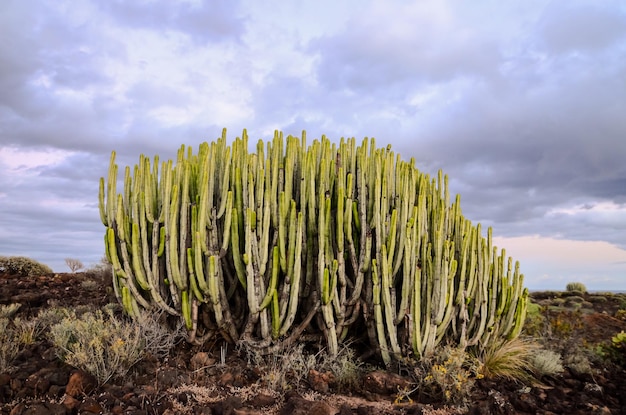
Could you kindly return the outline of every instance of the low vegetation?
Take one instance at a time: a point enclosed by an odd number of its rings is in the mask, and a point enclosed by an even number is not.
[[[4,272],[10,274],[18,276],[32,276],[45,274],[49,274],[53,272],[48,266],[30,258],[22,256],[0,256],[0,272]]]
[[[571,282],[566,285],[566,291],[569,292],[577,292],[584,293],[588,292],[586,287],[583,283],[577,282]]]
[[[604,341],[591,342],[582,338],[586,319],[593,306],[619,305],[623,295],[604,293],[597,298],[588,294],[564,291],[542,294],[529,303],[524,329],[520,337],[495,343],[480,353],[451,344],[440,345],[432,355],[420,358],[410,357],[401,360],[388,369],[403,375],[406,383],[394,390],[396,406],[415,402],[442,402],[457,410],[470,406],[482,379],[517,383],[521,389],[544,383],[554,385],[566,372],[593,379],[599,376],[598,367],[624,367],[626,363],[626,333],[618,330]],[[173,355],[187,334],[179,321],[163,315],[143,313],[133,319],[124,314],[119,304],[111,304],[102,308],[81,305],[73,308],[45,307],[28,319],[22,317],[20,304],[0,305],[0,373],[13,373],[13,363],[24,358],[19,357],[43,342],[51,344],[62,361],[93,376],[100,386],[137,376],[141,361],[166,362]],[[260,393],[274,398],[275,412],[289,391],[311,394],[310,389],[316,378],[323,379],[321,393],[353,393],[360,390],[369,374],[381,370],[380,361],[363,361],[356,354],[363,351],[363,345],[345,343],[334,357],[314,342],[299,341],[272,354],[261,353],[257,347],[249,347],[243,343],[234,349],[214,338],[202,347],[214,356],[194,367],[192,376],[166,390],[176,394],[171,398],[175,407],[183,413],[193,413],[185,395],[194,402],[216,402],[232,394],[255,396]],[[234,360],[247,362],[247,367],[254,368],[255,380],[243,387],[221,387],[207,388],[203,381],[209,373],[226,373]],[[96,293],[102,281],[97,270],[90,269],[76,277],[82,282],[74,286],[88,295]],[[619,321],[626,313],[626,308],[616,308],[605,318]],[[105,273],[107,263],[100,264]]]
[[[143,314],[133,321],[115,316],[108,308],[105,312],[98,310],[87,312],[79,316],[72,310],[63,310],[65,317],[59,322],[51,326],[49,335],[52,342],[58,350],[58,355],[62,360],[71,365],[93,375],[97,380],[99,384],[103,384],[114,378],[124,377],[129,369],[149,354],[162,358],[166,356],[180,339],[180,332],[174,331],[162,324],[152,314]]]

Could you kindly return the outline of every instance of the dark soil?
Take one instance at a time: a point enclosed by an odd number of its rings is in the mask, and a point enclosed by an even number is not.
[[[202,347],[180,343],[166,359],[146,358],[132,369],[127,377],[98,386],[90,376],[60,361],[53,346],[46,340],[37,340],[22,351],[6,373],[0,373],[0,415],[79,414],[267,414],[435,414],[626,414],[626,369],[607,351],[613,336],[626,328],[626,296],[551,292],[532,294],[533,301],[542,306],[540,316],[527,322],[526,334],[534,336],[543,345],[562,354],[566,371],[555,377],[544,378],[530,385],[499,379],[477,379],[470,400],[456,407],[430,400],[418,390],[406,397],[398,393],[399,389],[410,390],[412,379],[381,370],[368,373],[352,390],[338,390],[329,373],[310,372],[308,378],[298,385],[283,385],[281,394],[261,385],[262,369],[248,365],[245,357],[229,350],[225,365],[220,365],[220,343],[206,344]],[[94,274],[76,273],[25,277],[0,275],[0,305],[18,303],[22,305],[14,317],[31,318],[44,308],[55,306],[76,308],[81,306],[100,307],[115,301],[108,282]],[[588,364],[587,369],[580,364],[581,355]],[[89,287],[83,281],[96,281]]]

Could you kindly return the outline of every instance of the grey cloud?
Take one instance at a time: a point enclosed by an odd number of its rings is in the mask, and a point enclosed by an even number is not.
[[[543,41],[549,50],[558,53],[565,53],[573,51],[586,52],[603,50],[618,42],[624,42],[626,38],[626,10],[616,5],[622,4],[614,1],[582,2],[571,1],[564,4],[554,3],[547,8],[539,23]],[[607,7],[610,3],[612,7]]]
[[[189,36],[196,41],[201,42],[226,40],[231,39],[237,40],[242,34],[244,20],[237,15],[238,1],[216,0],[202,0],[199,5],[175,2],[164,2],[157,4],[150,2],[128,2],[120,0],[114,0],[100,3],[100,7],[112,15],[116,22],[124,24],[132,28],[144,28],[162,31],[173,30]]]
[[[356,14],[353,21],[348,24],[345,31],[333,36],[326,36],[311,42],[310,51],[319,55],[318,73],[320,82],[330,88],[347,88],[357,91],[379,92],[396,87],[402,90],[409,81],[414,85],[419,83],[436,82],[460,76],[474,76],[480,78],[493,75],[500,58],[499,44],[481,34],[474,28],[467,26],[451,26],[443,29],[430,22],[428,14],[403,15],[404,9],[400,8],[391,16],[363,16]],[[385,19],[398,20],[395,24],[381,24]]]

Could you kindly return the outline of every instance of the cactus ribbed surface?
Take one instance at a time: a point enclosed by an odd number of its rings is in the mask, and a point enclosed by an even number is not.
[[[276,132],[271,142],[258,141],[255,152],[249,152],[247,132],[227,145],[226,132],[213,143],[202,143],[197,153],[182,145],[175,161],[160,162],[142,155],[134,169],[125,168],[122,193],[117,191],[118,167],[112,152],[108,178],[100,181],[100,211],[105,230],[106,255],[113,266],[114,291],[129,315],[136,315],[141,309],[160,310],[179,317],[186,326],[190,342],[201,342],[216,334],[233,343],[243,342],[269,353],[301,339],[323,337],[331,354],[337,354],[340,342],[366,331],[370,343],[386,363],[408,356],[429,356],[442,341],[480,349],[495,341],[517,337],[523,325],[528,294],[517,264],[492,245],[491,230],[483,238],[480,225],[475,226],[462,215],[459,196],[451,204],[447,179],[441,172],[432,179],[388,148],[377,148],[374,139],[364,139],[358,147],[355,138],[343,139],[336,145],[323,136],[308,145],[305,133],[299,138]]]

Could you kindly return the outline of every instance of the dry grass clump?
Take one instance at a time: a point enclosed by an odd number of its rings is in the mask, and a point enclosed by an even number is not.
[[[529,383],[532,379],[532,375],[528,370],[532,365],[533,360],[540,348],[538,344],[528,340],[518,338],[513,340],[497,342],[485,349],[483,353],[478,357],[482,364],[481,371],[482,375],[487,378],[501,378]]]

